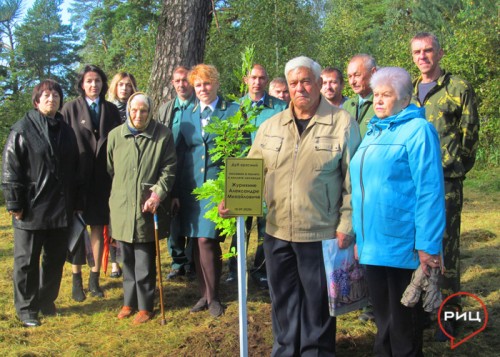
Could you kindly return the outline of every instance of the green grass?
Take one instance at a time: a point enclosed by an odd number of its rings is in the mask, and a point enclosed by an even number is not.
[[[43,326],[35,329],[24,329],[16,318],[13,304],[12,279],[13,245],[12,230],[9,216],[2,207],[0,217],[0,355],[6,356],[235,356],[239,354],[237,290],[235,286],[228,286],[222,283],[222,300],[228,306],[225,315],[218,319],[211,318],[208,313],[189,314],[189,310],[198,298],[196,283],[186,281],[164,282],[166,325],[161,326],[159,312],[152,322],[139,326],[133,326],[130,321],[117,321],[116,316],[122,304],[122,293],[121,282],[104,276],[101,281],[107,296],[103,299],[88,297],[82,304],[71,301],[71,268],[66,264],[59,298],[56,302],[60,315],[41,319]],[[494,356],[500,349],[498,335],[500,315],[500,228],[499,181],[500,168],[486,171],[472,172],[466,182],[462,228],[462,289],[478,295],[487,305],[490,320],[487,329],[456,349],[451,351],[448,343],[433,342],[433,330],[426,330],[424,338],[424,352],[426,356]],[[270,354],[272,342],[270,303],[267,292],[258,289],[250,280],[248,286],[248,327],[250,356],[266,356]],[[371,350],[376,329],[372,323],[364,324],[357,320],[359,311],[339,317],[337,325],[337,350],[339,356],[372,356]],[[169,260],[165,242],[162,242],[162,266],[164,274],[169,270]],[[250,257],[255,249],[255,237],[251,237]],[[84,269],[84,287],[87,288],[88,269]],[[229,241],[223,245],[226,252]],[[469,331],[464,327],[462,333]]]

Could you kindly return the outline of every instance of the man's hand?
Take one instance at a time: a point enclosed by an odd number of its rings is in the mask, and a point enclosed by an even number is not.
[[[18,210],[20,211],[9,211],[9,214],[14,217],[14,219],[18,220],[22,220],[23,216],[23,210]]]
[[[435,268],[441,267],[440,266],[440,259],[439,255],[432,255],[420,250],[418,252],[420,263],[422,267],[422,269],[425,275],[430,276],[430,272],[428,268],[428,267]]]
[[[220,204],[218,206],[218,212],[220,217],[225,218],[229,218],[229,209],[226,209],[225,206],[225,202],[223,199]]]
[[[344,249],[350,246],[350,244],[354,241],[354,237],[343,233],[338,231],[336,232],[336,236],[338,243],[338,245],[340,249]]]

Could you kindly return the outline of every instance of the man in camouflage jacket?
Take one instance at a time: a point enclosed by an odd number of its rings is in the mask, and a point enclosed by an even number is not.
[[[441,286],[445,296],[460,291],[460,252],[459,248],[460,224],[463,196],[463,181],[467,172],[471,170],[474,165],[478,142],[479,123],[476,98],[473,90],[469,83],[441,69],[439,63],[444,53],[435,35],[428,33],[418,33],[411,41],[412,58],[422,74],[414,83],[414,103],[425,107],[427,120],[433,124],[439,133],[445,182],[446,204],[446,229],[444,235],[443,243],[445,274]],[[460,309],[460,299],[452,299],[448,301],[452,309]]]

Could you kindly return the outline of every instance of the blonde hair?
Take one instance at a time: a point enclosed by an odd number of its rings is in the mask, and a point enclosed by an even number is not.
[[[137,86],[135,78],[132,74],[125,72],[118,72],[113,78],[107,92],[108,101],[114,102],[112,101],[118,100],[117,95],[117,90],[118,84],[121,80],[125,78],[129,78],[131,82],[133,91],[132,90],[132,94],[136,92],[137,90]]]

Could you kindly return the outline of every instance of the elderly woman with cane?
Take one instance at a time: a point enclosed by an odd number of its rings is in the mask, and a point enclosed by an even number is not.
[[[158,238],[164,238],[168,236],[170,201],[170,192],[174,183],[176,166],[176,156],[172,133],[167,127],[152,119],[153,101],[143,93],[137,91],[129,99],[127,106],[127,119],[125,123],[111,131],[108,138],[107,155],[108,171],[112,178],[112,187],[109,201],[110,209],[110,223],[114,238],[119,242],[122,253],[123,271],[124,304],[117,317],[123,319],[130,317],[134,312],[139,311],[133,321],[134,325],[148,322],[153,317],[153,311],[156,275],[155,266],[155,235],[154,214],[158,212]]]
[[[353,224],[356,235],[357,250],[360,263],[365,265],[369,292],[372,300],[377,330],[374,346],[374,354],[378,356],[422,356],[422,321],[423,315],[422,302],[411,308],[402,305],[400,301],[405,290],[411,280],[413,271],[420,266],[425,273],[429,275],[429,268],[439,268],[439,255],[442,249],[442,237],[445,223],[444,194],[439,138],[434,128],[425,118],[424,110],[410,103],[412,92],[412,84],[410,76],[403,68],[387,67],[379,70],[372,76],[371,85],[374,95],[373,105],[376,116],[369,121],[368,130],[351,162],[350,169],[352,185]]]

